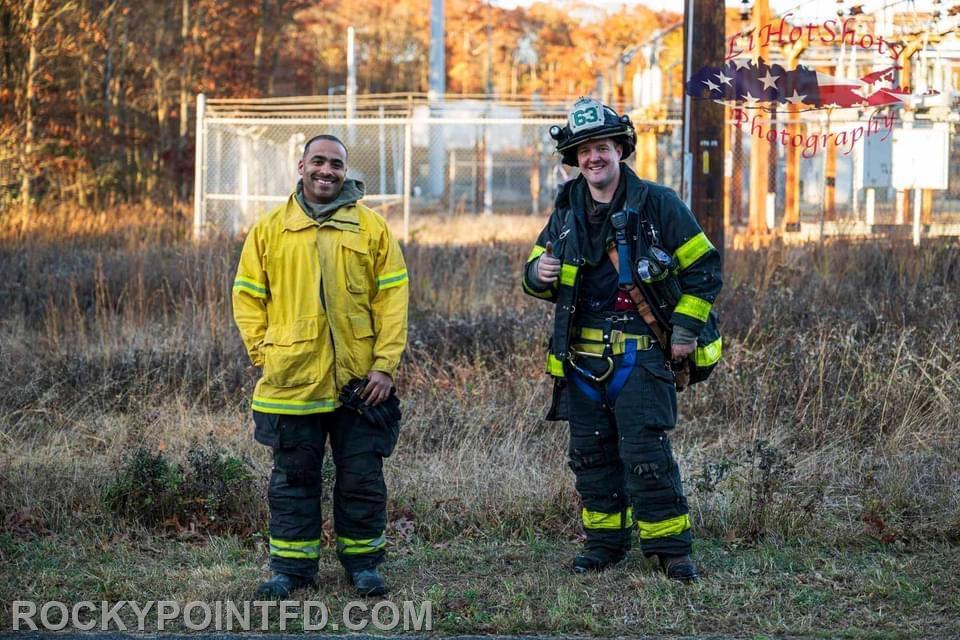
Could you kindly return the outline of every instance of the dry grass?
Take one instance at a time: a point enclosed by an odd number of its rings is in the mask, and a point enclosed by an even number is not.
[[[410,242],[427,246],[446,245],[466,245],[519,242],[526,244],[537,235],[545,223],[547,216],[519,215],[498,215],[489,216],[467,215],[420,215],[412,218],[410,228]],[[402,219],[395,216],[388,219],[398,235],[402,228]]]
[[[693,510],[696,537],[707,542],[709,561],[736,584],[737,597],[761,597],[782,587],[780,577],[753,591],[735,575],[745,570],[727,551],[750,548],[758,564],[784,545],[830,549],[880,549],[898,554],[935,542],[953,559],[960,529],[960,345],[960,287],[960,251],[954,243],[927,247],[842,245],[807,251],[730,252],[720,310],[727,340],[725,361],[708,384],[682,394],[682,421],[674,436]],[[156,217],[142,230],[127,212],[128,225],[111,234],[79,219],[42,222],[36,233],[4,238],[0,250],[0,354],[7,365],[0,370],[0,553],[30,575],[42,574],[24,554],[86,529],[95,536],[132,535],[137,541],[183,533],[133,529],[104,508],[101,496],[130,452],[142,444],[178,463],[211,433],[225,452],[250,461],[255,477],[267,477],[268,453],[252,441],[247,402],[255,378],[232,324],[228,292],[239,244],[169,242],[186,231],[182,216]],[[398,379],[406,404],[401,446],[386,467],[391,495],[391,533],[401,553],[429,554],[434,545],[512,544],[539,539],[550,558],[572,552],[578,534],[577,499],[565,460],[565,425],[543,422],[549,384],[542,372],[548,306],[519,292],[518,272],[541,221],[530,218],[481,220],[475,232],[465,218],[430,223],[405,252],[412,276],[410,345]],[[546,585],[517,584],[516,594],[557,599],[555,605],[532,605],[534,613],[494,624],[497,630],[601,631],[603,619],[649,620],[613,600],[577,623],[564,622],[563,608],[582,606],[589,589],[545,574]],[[628,578],[629,588],[665,607],[710,598],[726,603],[722,585],[684,596],[652,578]],[[736,621],[759,633],[803,632],[822,627],[764,619],[752,625],[706,604],[720,629],[736,630]],[[488,597],[480,586],[479,603],[446,628],[485,631],[492,622],[480,613],[513,604]],[[804,568],[795,585],[816,602],[831,590],[805,582],[817,570]],[[938,573],[941,592],[957,596],[957,579]],[[688,617],[664,632],[689,633],[701,628]],[[20,593],[22,582],[0,584],[4,602]],[[231,575],[248,585],[256,569],[247,565]],[[29,595],[50,598],[51,590],[40,579]],[[439,553],[440,573],[458,564]],[[117,597],[134,595],[126,582],[115,590]],[[418,590],[431,577],[410,573]],[[401,554],[397,571],[415,571]],[[896,587],[884,582],[889,597],[900,602]],[[265,512],[248,514],[262,529]],[[632,626],[614,626],[605,632],[628,633]],[[253,544],[255,535],[228,544]],[[797,616],[817,610],[795,606]]]

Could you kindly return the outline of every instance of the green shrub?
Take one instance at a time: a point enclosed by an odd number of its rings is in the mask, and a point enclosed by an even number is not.
[[[121,466],[115,479],[108,485],[103,494],[103,500],[107,510],[121,519],[138,522],[147,526],[156,526],[177,514],[179,489],[183,482],[182,472],[179,466],[171,464],[164,456],[162,452],[152,452],[141,446],[134,451]]]
[[[189,450],[185,464],[174,464],[160,452],[152,452],[143,447],[138,448],[120,467],[117,476],[104,491],[103,500],[107,510],[120,520],[179,532],[232,533],[244,535],[256,530],[263,515],[262,501],[248,460],[225,453],[220,445],[211,439],[206,446],[196,446]]]

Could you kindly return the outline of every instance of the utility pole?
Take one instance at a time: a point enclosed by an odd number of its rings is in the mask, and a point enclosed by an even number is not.
[[[751,142],[749,183],[750,187],[749,196],[749,215],[748,232],[752,236],[766,235],[768,231],[766,211],[769,186],[769,149],[761,148],[767,145],[765,141],[755,138]],[[761,56],[768,64],[771,58],[769,51],[769,43],[764,43],[760,35],[761,30],[770,23],[769,0],[756,0],[753,7],[753,30],[758,65]]]
[[[789,144],[786,149],[786,158],[784,230],[788,232],[800,231],[799,201],[800,189],[800,148]],[[785,68],[789,71],[796,70],[801,55],[807,47],[807,40],[802,38],[792,44],[780,46],[785,58]],[[799,106],[791,104],[788,108],[788,123],[786,127],[791,139],[796,135],[802,133],[802,125],[799,121]]]
[[[482,202],[482,210],[484,215],[492,215],[493,165],[493,157],[490,145],[489,125],[484,121],[481,139],[481,154],[482,159],[481,174],[478,184],[481,184],[482,198],[478,199]],[[490,117],[490,109],[493,97],[493,45],[492,22],[492,5],[491,0],[487,0],[486,7],[486,28],[487,50],[486,81],[486,96],[485,117]]]
[[[346,93],[346,117],[348,121],[347,130],[347,144],[351,146],[355,143],[355,124],[352,120],[355,118],[357,86],[356,79],[355,48],[355,29],[351,24],[347,31],[347,70]]]
[[[722,253],[724,246],[724,161],[725,155],[724,132],[724,107],[709,100],[694,100],[687,94],[684,100],[683,200],[688,204],[715,247]],[[684,77],[689,78],[702,66],[722,67],[724,61],[725,11],[723,0],[685,0]]]
[[[431,117],[443,118],[444,108],[443,104],[445,92],[445,27],[444,0],[432,0],[430,18],[429,80],[428,99],[431,110]],[[445,165],[447,157],[443,135],[444,131],[442,125],[434,129],[434,125],[430,125],[428,138],[430,175],[429,180],[429,190],[432,197],[439,198],[443,196],[447,173]],[[452,189],[453,185],[451,184],[446,187]]]

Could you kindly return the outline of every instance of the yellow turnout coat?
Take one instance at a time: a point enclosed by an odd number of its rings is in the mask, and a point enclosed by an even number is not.
[[[361,203],[346,204],[320,223],[307,216],[292,194],[287,202],[262,217],[250,231],[244,243],[233,288],[233,310],[236,323],[253,364],[263,369],[252,398],[252,408],[258,412],[300,415],[333,411],[338,406],[337,393],[351,378],[366,376],[372,369],[394,376],[405,344],[407,331],[408,276],[401,250],[383,218]]]

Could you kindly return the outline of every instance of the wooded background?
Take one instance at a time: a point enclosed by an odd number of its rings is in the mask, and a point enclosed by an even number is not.
[[[27,192],[38,209],[66,201],[97,209],[146,197],[160,203],[188,199],[192,191],[195,94],[219,98],[343,94],[346,81],[346,29],[356,28],[358,93],[427,91],[430,0],[284,0],[174,0],[169,2],[118,0],[0,0],[2,55],[0,66],[0,211],[9,210]],[[488,59],[492,61],[492,85],[496,96],[575,96],[592,91],[598,74],[609,76],[623,50],[648,38],[653,32],[681,18],[636,7],[609,14],[593,13],[585,3],[555,7],[544,3],[508,10],[477,0],[446,1],[447,92],[457,94],[482,94],[486,88]]]

